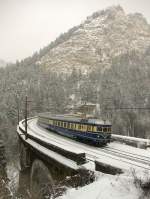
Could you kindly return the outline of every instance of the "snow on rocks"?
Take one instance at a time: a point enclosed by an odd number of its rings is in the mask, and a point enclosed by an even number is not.
[[[100,173],[98,178],[95,182],[91,184],[78,189],[79,190],[73,189],[68,189],[68,191],[62,196],[56,199],[58,199],[103,199],[137,199],[139,198],[141,194],[141,190],[134,184],[134,179],[129,176],[126,175],[114,176],[109,175]]]

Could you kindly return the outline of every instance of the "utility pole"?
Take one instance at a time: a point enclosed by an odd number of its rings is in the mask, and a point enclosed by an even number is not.
[[[25,139],[27,139],[28,138],[27,133],[27,122],[28,112],[27,107],[28,109],[28,105],[27,102],[28,104],[27,97],[26,95],[25,102]]]
[[[17,112],[18,124],[19,126],[20,116],[19,103],[19,98],[17,98]]]

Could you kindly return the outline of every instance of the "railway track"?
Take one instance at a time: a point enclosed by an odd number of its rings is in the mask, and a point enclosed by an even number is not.
[[[122,151],[117,151],[119,150],[111,148],[107,148],[105,149],[101,149],[108,154],[112,154],[113,156],[113,154],[118,156],[119,157],[124,157],[129,160],[135,160],[137,162],[150,166],[150,158],[146,157],[147,156],[141,157],[143,156],[135,154],[128,152],[130,153]]]
[[[48,131],[48,130],[43,129],[37,125],[36,120],[37,119],[33,119],[28,121],[28,128],[33,134],[42,138],[46,140],[49,140],[54,143],[52,144],[60,145],[63,147],[67,147],[71,149],[73,147],[78,148],[82,150],[86,153],[86,158],[90,161],[96,161],[103,158],[104,160],[107,158],[111,159],[113,162],[113,160],[124,163],[127,167],[128,164],[128,168],[135,168],[139,169],[150,170],[150,157],[146,156],[139,155],[137,154],[124,151],[115,149],[108,146],[101,148],[96,147],[92,146],[82,143],[70,139],[56,134]]]
[[[150,154],[149,156],[139,155],[141,154],[136,154],[131,152],[127,152],[123,150],[121,150],[119,149],[119,152],[123,154],[132,155],[133,155],[134,157],[141,158],[143,159],[143,158],[148,160],[149,162],[150,160]],[[113,147],[106,146],[105,149],[113,151],[117,153],[118,152],[118,149],[115,148]]]

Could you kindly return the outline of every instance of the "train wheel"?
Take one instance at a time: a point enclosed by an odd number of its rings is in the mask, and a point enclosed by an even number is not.
[[[32,198],[37,199],[50,198],[54,193],[54,183],[51,175],[48,168],[45,165],[42,161],[38,160],[34,160],[31,171],[30,176],[30,190]]]
[[[29,167],[30,163],[30,155],[29,151],[27,147],[25,147],[23,143],[20,143],[20,148],[19,146],[20,150],[20,163],[21,171],[23,171]]]

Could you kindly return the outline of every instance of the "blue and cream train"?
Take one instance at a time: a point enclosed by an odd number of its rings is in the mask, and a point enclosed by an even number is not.
[[[46,114],[40,114],[38,117],[38,123],[40,126],[50,130],[57,133],[71,138],[74,139],[86,142],[89,142],[96,145],[104,145],[111,141],[111,124],[107,122],[107,123],[94,118],[84,118],[84,119],[78,116],[68,115],[52,115],[48,114],[44,113]]]

